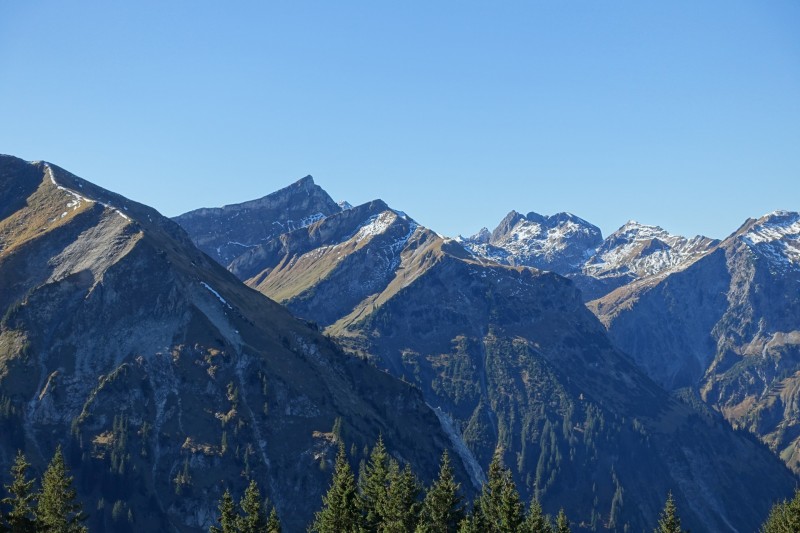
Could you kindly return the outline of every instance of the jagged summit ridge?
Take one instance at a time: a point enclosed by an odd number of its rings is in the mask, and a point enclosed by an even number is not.
[[[647,225],[631,220],[603,240],[600,229],[581,218],[566,212],[547,216],[532,212],[525,215],[512,210],[491,233],[482,231],[472,237],[459,239],[474,255],[504,264],[529,266],[555,272],[573,279],[581,289],[587,301],[600,297],[622,285],[651,276],[664,276],[685,267],[709,251],[718,241],[700,236],[689,239],[671,234],[659,226]]]
[[[525,215],[511,210],[491,233],[485,228],[469,239],[459,238],[460,242],[473,253],[502,264],[530,266],[541,269],[564,273],[579,270],[580,266],[600,243],[602,239],[599,228],[570,213],[559,213],[548,216],[532,212]]]

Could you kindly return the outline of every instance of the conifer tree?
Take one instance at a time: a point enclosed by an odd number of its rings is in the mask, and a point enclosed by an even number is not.
[[[680,519],[677,513],[677,508],[671,492],[669,492],[664,508],[661,513],[657,528],[656,528],[655,533],[684,533],[681,528]]]
[[[522,529],[526,533],[553,533],[551,522],[549,517],[545,515],[541,506],[537,499],[533,498]]]
[[[26,476],[27,471],[30,466],[20,449],[17,454],[14,464],[11,469],[12,483],[5,486],[9,496],[2,500],[2,504],[11,508],[5,518],[8,525],[7,531],[11,533],[36,533],[33,502],[35,497],[33,489],[35,479],[28,480]]]
[[[237,520],[238,531],[241,533],[263,533],[267,525],[267,516],[263,508],[259,489],[255,480],[251,480],[240,502],[240,508],[242,513]]]
[[[570,533],[569,520],[563,508],[561,508],[557,516],[556,520],[555,533]]]
[[[316,515],[310,531],[320,533],[352,533],[360,531],[361,521],[358,504],[355,480],[346,456],[344,445],[340,442],[339,451],[337,455],[333,479],[327,493],[323,498],[323,507]]]
[[[273,506],[269,515],[267,522],[266,533],[282,533],[282,529],[276,508]]]
[[[438,478],[427,493],[424,500],[420,518],[420,523],[417,530],[420,533],[454,533],[458,531],[459,525],[464,516],[464,512],[461,503],[462,499],[458,494],[460,486],[455,480],[447,451],[445,450],[442,456],[439,474]]]
[[[364,518],[364,527],[367,532],[373,533],[378,531],[379,526],[383,520],[384,510],[387,495],[389,470],[389,457],[380,434],[378,439],[370,454],[369,460],[360,474],[358,482],[359,490],[359,500],[362,514]]]
[[[233,498],[229,490],[226,489],[220,500],[218,509],[220,514],[218,518],[219,528],[211,525],[210,533],[237,533],[237,522],[239,518],[236,512]]]
[[[792,501],[785,501],[775,504],[771,509],[768,517],[761,529],[761,533],[776,533],[795,532],[800,531],[800,489],[797,489]]]
[[[477,505],[480,509],[480,516],[484,522],[480,525],[484,531],[495,533],[516,533],[522,526],[524,519],[524,507],[520,499],[519,494],[513,481],[510,470],[504,467],[500,453],[495,454],[489,468],[488,479],[484,485]]]
[[[408,464],[401,470],[397,462],[392,459],[389,469],[389,486],[387,491],[385,504],[381,508],[382,521],[379,525],[379,531],[387,533],[414,533],[417,524],[420,505],[418,498],[421,489],[418,481],[411,468]]]
[[[463,518],[459,524],[458,533],[484,533],[484,530],[483,530],[479,520],[474,513],[470,513]]]
[[[89,530],[80,523],[87,518],[82,512],[81,504],[76,500],[76,492],[72,485],[73,478],[68,473],[60,445],[56,450],[55,454],[43,476],[41,491],[38,495],[38,502],[36,510],[36,517],[38,524],[37,531],[43,533],[85,533]]]

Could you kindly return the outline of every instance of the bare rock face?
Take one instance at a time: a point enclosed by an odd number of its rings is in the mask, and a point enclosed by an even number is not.
[[[571,282],[555,274],[486,260],[456,240],[443,238],[378,200],[325,218],[305,228],[288,232],[245,253],[230,268],[251,286],[282,303],[299,316],[317,323],[350,352],[417,386],[437,414],[474,481],[480,481],[494,451],[500,447],[525,498],[537,495],[551,513],[563,504],[569,515],[589,529],[653,527],[668,489],[676,495],[686,524],[699,531],[742,531],[756,529],[774,499],[791,493],[794,478],[764,446],[734,431],[712,410],[699,411],[673,398],[653,382],[610,342],[602,325],[584,306],[581,295]],[[532,219],[519,215],[506,220],[498,239]]]
[[[0,467],[6,473],[18,448],[24,450],[40,473],[58,443],[63,445],[93,529],[115,531],[207,531],[215,516],[218,498],[227,486],[238,497],[251,477],[278,508],[286,531],[304,531],[329,484],[338,439],[358,450],[374,443],[380,433],[399,459],[410,461],[427,480],[435,475],[440,454],[451,441],[419,392],[359,360],[346,355],[316,330],[295,319],[282,307],[247,286],[196,248],[181,228],[152,209],[99,188],[55,166],[0,155],[0,404]],[[118,500],[131,509],[133,523],[115,521],[111,511]]]
[[[588,304],[606,325],[613,340],[626,351],[656,380],[670,388],[689,386],[699,390],[703,398],[721,412],[734,426],[746,428],[758,435],[796,471],[800,470],[797,394],[800,366],[800,213],[776,212],[755,220],[749,220],[737,231],[684,270],[644,284],[626,286]]]
[[[191,237],[195,245],[225,267],[235,259],[252,248],[288,231],[308,225],[325,217],[343,210],[343,207],[332,200],[325,191],[315,184],[311,176],[307,176],[287,187],[257,200],[215,208],[202,208],[177,216],[174,220],[184,228]]]

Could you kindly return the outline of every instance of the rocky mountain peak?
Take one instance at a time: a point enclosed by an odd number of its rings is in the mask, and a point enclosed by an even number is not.
[[[184,228],[198,247],[225,267],[251,248],[265,242],[278,235],[297,228],[308,226],[330,215],[344,210],[322,188],[315,184],[313,178],[309,175],[280,190],[258,199],[216,208],[202,208],[177,216],[174,220]]]
[[[755,220],[748,220],[738,232],[739,239],[754,251],[764,257],[775,266],[783,269],[800,270],[800,213],[787,211],[774,211]]]
[[[491,232],[485,227],[483,227],[475,234],[467,239],[461,239],[462,241],[469,240],[479,244],[486,244],[490,242],[491,236]]]
[[[602,241],[601,231],[597,227],[578,217],[569,213],[559,213],[552,215],[543,215],[533,212],[524,215],[516,211],[511,211],[490,234],[487,229],[461,242],[473,253],[504,264],[531,267],[563,273],[579,271],[582,264]]]
[[[501,239],[510,232],[513,227],[520,221],[525,219],[524,215],[513,210],[506,215],[492,232],[491,240],[493,241]]]
[[[592,258],[587,261],[583,268],[584,273],[595,278],[601,278],[625,276],[631,279],[637,279],[673,271],[684,267],[711,250],[719,241],[700,236],[689,239],[673,234],[658,226],[644,224],[631,220],[607,237]]]

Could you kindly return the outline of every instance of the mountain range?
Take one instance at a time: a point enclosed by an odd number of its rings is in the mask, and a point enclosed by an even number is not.
[[[629,222],[600,242],[598,229],[573,215],[561,214],[550,217],[530,214],[525,218],[512,211],[490,235],[487,229],[463,241],[472,253],[501,262],[547,267],[573,280],[581,289],[589,309],[603,322],[614,344],[630,355],[649,376],[669,390],[690,389],[721,414],[735,427],[746,429],[759,437],[796,472],[800,472],[800,420],[797,406],[800,375],[800,213],[777,211],[756,219],[749,219],[723,241],[698,236],[689,239],[673,235],[658,227]]]
[[[418,465],[419,472],[434,477],[442,450],[451,449],[450,439],[418,390],[348,355],[311,326],[291,316],[287,310],[244,284],[193,245],[181,227],[150,208],[100,188],[56,166],[0,156],[0,463],[6,473],[18,449],[23,449],[39,473],[60,443],[76,476],[76,486],[90,516],[89,526],[96,531],[206,531],[215,520],[217,501],[227,487],[238,497],[250,479],[256,479],[278,510],[288,532],[305,530],[327,486],[340,437],[358,454],[381,436],[398,458]],[[118,504],[132,511],[133,523],[117,522],[111,509]]]
[[[380,200],[339,210],[311,223],[260,242],[250,238],[247,249],[225,265],[245,283],[286,306],[295,315],[313,322],[347,351],[418,387],[450,432],[455,447],[475,482],[480,480],[493,453],[500,448],[524,496],[539,498],[548,509],[560,503],[587,529],[644,529],[655,522],[663,495],[671,489],[687,513],[687,522],[699,530],[751,530],[757,528],[754,494],[777,489],[786,474],[763,475],[773,462],[744,432],[736,432],[690,388],[670,396],[614,342],[601,321],[584,304],[587,290],[602,297],[622,287],[647,284],[682,271],[693,261],[709,254],[718,241],[672,237],[661,229],[630,223],[604,241],[598,228],[573,215],[509,214],[491,234],[486,229],[470,239],[441,237]],[[176,218],[195,240],[193,226],[212,231],[250,202],[209,211],[198,210]],[[295,184],[255,202],[291,205],[300,188]],[[270,225],[286,223],[266,211],[250,210],[247,215]],[[304,179],[300,183],[314,195],[327,195]],[[316,205],[335,205],[333,201],[317,197]],[[242,242],[234,232],[218,238]],[[748,474],[740,466],[761,464]]]
[[[231,206],[198,209],[170,221],[151,208],[105,190],[54,165],[0,155],[0,467],[7,472],[17,450],[23,449],[39,473],[58,444],[63,446],[93,531],[202,531],[214,522],[217,502],[227,487],[238,497],[250,479],[258,480],[289,532],[305,530],[328,484],[337,444],[345,441],[354,467],[380,435],[397,460],[412,464],[425,482],[435,477],[441,452],[448,449],[466,497],[476,493],[493,454],[501,453],[525,499],[538,498],[549,513],[565,507],[576,531],[652,529],[667,493],[673,492],[686,526],[699,531],[753,531],[763,521],[771,504],[790,495],[796,484],[796,428],[798,280],[800,216],[782,211],[749,222],[725,240],[675,238],[659,228],[630,223],[604,240],[598,228],[573,215],[509,214],[495,230],[467,238],[444,238],[379,199],[359,206],[335,202],[309,176],[264,198]]]

